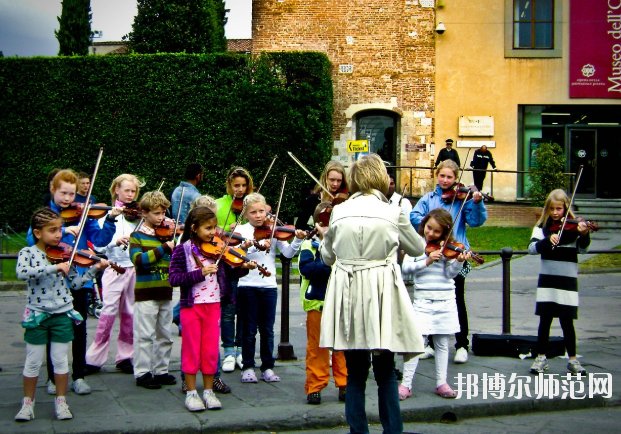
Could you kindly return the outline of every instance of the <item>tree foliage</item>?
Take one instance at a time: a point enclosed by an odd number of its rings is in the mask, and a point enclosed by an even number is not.
[[[222,0],[138,0],[138,10],[130,33],[124,37],[131,49],[137,53],[149,54],[162,53],[193,53],[198,54],[222,52],[226,51],[226,40],[224,33],[225,16],[227,11]]]
[[[562,148],[557,143],[540,143],[535,152],[534,158],[535,166],[531,167],[530,178],[531,184],[529,197],[533,205],[539,207],[543,206],[547,197],[552,190],[561,188],[563,189],[567,188],[567,180],[564,174],[565,164],[566,159]]]
[[[225,193],[225,175],[233,165],[248,168],[258,186],[275,154],[279,155],[261,191],[275,208],[283,173],[288,175],[281,211],[282,220],[291,222],[308,193],[309,178],[286,154],[291,150],[317,177],[332,154],[332,92],[331,65],[324,53],[267,53],[256,58],[230,54],[189,55],[177,54],[35,58],[5,58],[0,60],[0,182],[5,200],[0,201],[0,223],[7,222],[16,229],[26,229],[33,211],[40,206],[48,172],[57,166],[92,173],[99,148],[105,147],[93,193],[99,200],[109,202],[109,185],[120,173],[133,173],[147,182],[142,193],[155,189],[162,178],[167,178],[163,190],[167,192],[182,179],[187,162],[198,161],[205,167],[205,179],[198,189],[217,198]]]
[[[59,44],[58,56],[88,55],[88,48],[92,37],[91,26],[92,16],[90,4],[90,0],[62,0],[62,9],[61,16],[57,17],[59,24],[59,30],[54,32]]]

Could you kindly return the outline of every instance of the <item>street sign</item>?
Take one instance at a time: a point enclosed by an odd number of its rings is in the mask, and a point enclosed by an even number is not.
[[[369,140],[355,140],[351,141],[347,141],[347,149],[348,153],[350,153],[369,152],[368,141]]]

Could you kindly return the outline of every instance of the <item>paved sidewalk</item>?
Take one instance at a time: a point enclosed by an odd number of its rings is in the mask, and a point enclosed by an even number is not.
[[[291,291],[291,339],[299,361],[277,363],[276,372],[283,380],[279,383],[241,384],[239,370],[222,377],[234,389],[230,395],[219,395],[223,405],[223,410],[189,413],[184,407],[184,398],[178,385],[152,391],[136,387],[133,377],[116,372],[114,364],[114,343],[102,373],[86,378],[94,393],[81,397],[69,391],[68,402],[74,414],[72,421],[55,421],[53,398],[45,393],[43,368],[37,391],[34,422],[18,423],[13,421],[22,396],[21,373],[25,354],[19,322],[23,306],[23,293],[0,291],[0,364],[4,369],[0,374],[0,386],[4,396],[0,404],[0,433],[92,433],[151,432],[155,433],[277,431],[327,428],[345,424],[343,403],[338,402],[336,389],[332,383],[322,394],[322,405],[307,406],[304,390],[305,373],[304,360],[305,345],[304,314],[299,306],[298,288],[294,285]],[[590,379],[583,379],[584,391],[576,393],[580,399],[535,397],[535,377],[527,373],[533,359],[485,358],[471,355],[467,365],[452,364],[453,347],[449,364],[449,382],[458,390],[456,377],[460,373],[467,379],[469,374],[477,374],[478,396],[468,399],[464,396],[457,400],[447,400],[433,394],[435,370],[433,359],[421,361],[414,382],[414,396],[400,403],[405,421],[437,421],[443,418],[462,418],[621,405],[621,340],[617,336],[621,335],[621,274],[593,274],[580,277],[580,319],[576,322],[578,349],[583,364],[593,378],[605,378],[604,374],[611,374],[610,396],[606,398],[599,394],[589,399]],[[494,266],[473,271],[467,280],[467,299],[472,333],[501,333],[501,267]],[[538,257],[531,256],[512,260],[512,333],[536,335],[538,319],[534,314],[534,289],[539,268]],[[491,396],[483,397],[483,375],[505,375],[505,395],[501,400]],[[367,410],[372,422],[378,422],[377,391],[374,381],[369,380],[367,396]],[[523,381],[531,381],[527,388],[532,397],[524,396],[520,399],[508,395],[517,381],[509,382],[512,373],[521,376]],[[561,375],[565,373],[567,360],[556,358],[551,360],[547,374],[557,374],[560,395],[564,392]],[[593,248],[607,248],[621,244],[621,235],[597,235]],[[179,338],[175,336],[171,372],[179,378]],[[90,344],[94,335],[96,320],[91,317],[88,322]],[[276,343],[280,338],[280,305],[276,325]],[[560,335],[560,329],[556,323],[551,334]]]

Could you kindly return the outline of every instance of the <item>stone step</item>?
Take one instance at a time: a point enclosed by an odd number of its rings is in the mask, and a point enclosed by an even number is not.
[[[621,215],[621,208],[617,208],[609,207],[611,208],[593,207],[577,206],[576,209],[580,215],[588,214],[593,215]]]
[[[617,214],[605,214],[599,213],[583,212],[579,212],[578,215],[586,220],[594,220],[599,222],[602,221],[612,221],[621,222],[621,215]]]

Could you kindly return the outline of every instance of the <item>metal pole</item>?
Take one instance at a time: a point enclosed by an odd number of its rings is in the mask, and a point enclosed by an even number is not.
[[[410,182],[409,187],[410,193],[409,197],[412,197],[412,193],[413,177],[413,170],[414,169],[410,168]]]
[[[493,196],[494,196],[493,191],[494,193],[494,171],[491,171],[491,190],[490,195]]]
[[[281,340],[278,346],[278,352],[277,359],[282,360],[297,360],[292,344],[289,341],[289,305],[290,283],[290,279],[291,259],[285,257],[281,253],[280,258],[282,265],[282,281],[281,316]]]
[[[511,290],[510,273],[511,275],[510,269],[511,265],[510,262],[513,255],[513,249],[509,247],[506,247],[501,249],[500,255],[502,259],[502,263],[503,269],[502,268],[503,288],[503,317],[502,334],[511,334],[511,318],[510,295]]]

